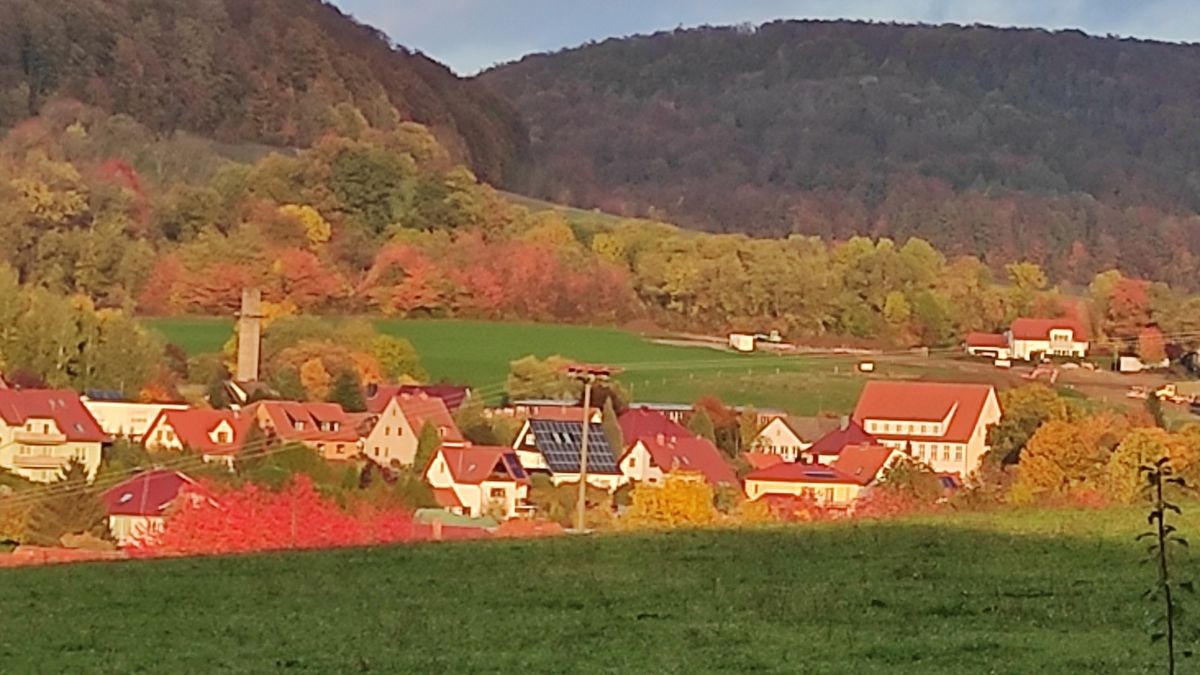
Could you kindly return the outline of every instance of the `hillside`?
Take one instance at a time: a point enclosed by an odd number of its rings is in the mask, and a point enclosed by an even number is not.
[[[522,155],[526,137],[510,108],[477,84],[459,79],[444,66],[421,55],[393,45],[375,29],[359,24],[320,0],[216,0],[195,3],[164,0],[12,0],[0,6],[0,130],[39,113],[48,99],[70,97],[113,113],[125,113],[158,132],[185,130],[227,141],[250,141],[282,146],[306,146],[328,128],[346,124],[359,114],[374,127],[386,130],[407,119],[429,125],[442,144],[486,179],[499,180],[510,161]]]
[[[560,538],[538,541],[457,542],[371,549],[1,570],[7,592],[0,597],[0,654],[11,672],[139,671],[474,672],[697,672],[920,673],[1144,672],[1161,664],[1161,645],[1150,642],[1145,624],[1155,605],[1138,598],[1154,580],[1133,538],[1144,520],[1135,509],[947,513],[918,520],[798,525],[786,528]],[[1195,518],[1189,515],[1183,531],[1192,531]]]
[[[994,265],[1024,257],[1047,266],[1054,278],[1080,282],[1108,266],[1172,281],[1194,276],[1193,255],[1200,251],[1200,92],[1178,84],[1200,79],[1200,47],[1086,36],[1079,32],[792,21],[747,28],[706,28],[611,40],[553,54],[532,56],[486,73],[480,79],[511,96],[531,131],[533,162],[509,188],[540,197],[627,214],[661,217],[702,229],[772,235],[797,232],[841,239],[853,234],[925,237],[948,254],[975,253]]]

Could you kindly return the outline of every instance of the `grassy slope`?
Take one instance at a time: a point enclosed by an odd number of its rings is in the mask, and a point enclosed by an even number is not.
[[[492,401],[500,392],[511,361],[532,353],[542,357],[557,353],[585,361],[625,366],[624,382],[632,388],[635,399],[646,401],[691,402],[702,394],[714,393],[727,402],[785,409],[798,414],[813,414],[823,410],[843,412],[851,409],[866,378],[853,373],[854,359],[841,357],[781,358],[763,354],[742,355],[697,347],[681,347],[655,343],[622,329],[564,325],[445,320],[379,320],[380,331],[411,339],[433,379],[466,383],[481,389]],[[147,323],[193,354],[219,350],[231,334],[232,322],[223,319],[188,318],[180,319],[147,319]],[[881,375],[904,377],[955,376],[951,371],[940,372],[911,365],[887,365]]]
[[[818,525],[757,531],[693,532],[530,541],[475,542],[286,555],[88,565],[0,572],[0,661],[8,672],[130,671],[349,672],[609,671],[616,672],[784,671],[813,673],[1142,672],[1162,659],[1141,628],[1149,606],[1138,598],[1153,571],[1138,564],[1139,546],[1131,540],[1142,522],[1139,512],[1122,509],[1099,512],[1015,512],[876,523]],[[1191,515],[1184,530],[1194,530],[1200,521]]]

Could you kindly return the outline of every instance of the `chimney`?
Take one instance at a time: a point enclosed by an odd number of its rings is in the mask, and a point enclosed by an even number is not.
[[[665,444],[665,435],[659,432],[656,436],[656,443],[661,446]]]
[[[840,420],[840,430],[845,431],[847,430],[849,426],[850,420],[849,416],[843,415]]]
[[[261,321],[263,317],[261,302],[261,290],[254,288],[247,288],[243,290],[238,323],[238,351],[236,379],[243,382],[253,382],[258,380],[261,342]]]

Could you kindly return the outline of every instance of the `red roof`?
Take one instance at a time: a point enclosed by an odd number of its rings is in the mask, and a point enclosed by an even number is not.
[[[359,426],[372,416],[368,413],[348,413],[335,403],[282,401],[259,401],[246,409],[257,419],[264,430],[272,430],[276,437],[284,441],[310,442],[314,441],[355,442],[360,438]]]
[[[183,488],[197,485],[194,481],[185,475],[175,471],[159,469],[144,472],[125,481],[104,492],[102,497],[109,515],[154,516],[161,516],[179,494]]]
[[[674,437],[663,435],[638,439],[646,448],[655,464],[667,473],[675,469],[700,472],[711,485],[730,484],[737,484],[737,478],[735,473],[712,442],[706,439],[693,436],[683,437]]]
[[[394,385],[383,384],[375,386],[370,394],[366,399],[367,411],[377,414],[383,411],[392,398],[400,394],[422,394],[441,399],[449,411],[453,413],[459,409],[470,392],[469,388],[463,386],[443,384],[427,385]]]
[[[153,443],[156,428],[161,424],[169,425],[183,446],[200,453],[214,455],[233,454],[241,449],[253,422],[252,416],[233,411],[200,409],[174,410],[168,409],[162,411],[148,429],[146,438]],[[223,422],[227,423],[232,431],[229,441],[224,443],[214,440],[211,434]]]
[[[784,463],[751,472],[746,476],[746,480],[755,480],[785,482],[819,483],[867,485],[876,480],[887,461],[895,451],[886,447],[875,445],[852,445],[844,448],[832,465],[828,466],[819,464],[803,463]]]
[[[671,420],[661,413],[644,407],[628,410],[620,416],[618,422],[622,432],[623,439],[627,447],[643,438],[651,438],[661,435],[667,437],[685,438],[695,436],[686,427]],[[579,408],[579,416],[576,420],[581,419],[583,409]]]
[[[1056,329],[1068,329],[1073,331],[1073,336],[1076,341],[1086,341],[1088,337],[1086,328],[1079,320],[1064,317],[1055,319],[1031,318],[1017,318],[1012,324],[1010,330],[1014,339],[1031,340],[1049,340],[1050,331]]]
[[[0,416],[8,426],[23,426],[29,419],[53,419],[60,433],[70,442],[104,442],[107,438],[100,426],[83,404],[78,393],[68,390],[0,389]]]
[[[479,484],[485,481],[511,481],[519,483],[528,483],[528,479],[514,450],[507,447],[472,446],[464,448],[442,448],[441,453],[455,482],[461,484]]]
[[[1008,338],[1005,335],[996,333],[972,332],[966,335],[965,340],[965,344],[970,347],[991,348],[1008,348]]]
[[[932,440],[967,442],[974,431],[993,387],[985,384],[888,381],[875,380],[866,384],[853,414],[854,421],[861,425],[868,419],[897,421],[940,422],[950,416],[950,421],[942,436],[927,436]],[[915,435],[902,433],[875,433],[878,438],[908,438]]]
[[[741,455],[753,469],[761,469],[783,463],[783,459],[780,455],[772,453],[752,452],[745,452]]]
[[[584,416],[584,408],[581,406],[530,406],[528,416],[531,419],[566,422],[581,422]],[[590,411],[593,417],[601,411],[594,408]]]
[[[876,439],[865,431],[861,425],[854,421],[849,420],[844,427],[840,426],[826,434],[817,440],[803,452],[814,455],[837,455],[848,445],[867,443],[874,443]]]
[[[432,488],[432,492],[435,500],[440,507],[445,508],[455,508],[463,506],[456,493],[452,488]]]
[[[456,424],[446,405],[442,399],[422,393],[412,394],[402,393],[395,397],[402,412],[416,434],[420,434],[426,424],[430,424],[439,431],[440,437],[443,443],[465,443],[465,439]]]

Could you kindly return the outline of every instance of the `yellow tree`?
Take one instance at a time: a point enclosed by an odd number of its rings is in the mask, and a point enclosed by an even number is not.
[[[661,527],[695,526],[712,523],[716,517],[713,501],[713,491],[700,473],[676,471],[669,474],[658,484],[642,483],[635,487],[631,495],[632,503],[624,522],[632,526]]]
[[[1044,494],[1064,494],[1083,487],[1102,487],[1105,481],[1108,461],[1114,450],[1127,433],[1128,423],[1123,417],[1107,414],[1100,414],[1076,421],[1052,420],[1042,425],[1030,439],[1020,457],[1018,482],[1014,488],[1018,496],[1036,496]]]
[[[1138,428],[1128,434],[1112,454],[1107,466],[1108,492],[1113,499],[1124,502],[1132,501],[1138,494],[1143,481],[1140,467],[1152,465],[1158,460],[1165,457],[1174,461],[1182,458],[1182,440],[1160,428]]]
[[[301,382],[310,400],[317,401],[322,401],[326,399],[329,393],[332,378],[319,358],[311,358],[303,363],[299,370]]]
[[[304,205],[287,204],[278,208],[280,214],[294,219],[300,223],[310,246],[314,248],[329,241],[332,235],[332,229],[330,225],[317,210],[310,206]]]

